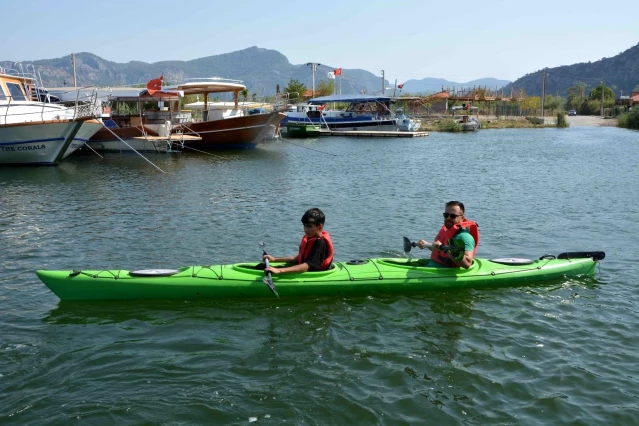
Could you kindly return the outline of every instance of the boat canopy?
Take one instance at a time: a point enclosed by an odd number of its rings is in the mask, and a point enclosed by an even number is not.
[[[219,78],[203,78],[199,79],[188,79],[194,81],[189,81],[167,87],[163,87],[164,90],[181,90],[187,95],[193,94],[212,93],[235,92],[239,92],[246,89],[246,86],[242,84],[242,82],[238,80],[231,80]]]
[[[138,98],[144,98],[141,100],[167,100],[167,98],[179,98],[184,97],[183,91],[172,91],[164,90],[158,91],[153,95],[149,95],[148,90],[143,88],[125,87],[104,87],[100,88],[92,87],[59,87],[57,88],[49,88],[48,91],[51,95],[57,97],[63,102],[73,102],[77,100],[84,101],[91,98],[92,95],[97,92],[97,97],[100,102],[108,102],[117,99],[121,101],[138,101]]]
[[[326,96],[314,98],[308,101],[309,104],[325,104],[329,102],[345,102],[343,103],[351,102],[349,103],[358,102],[360,103],[365,102],[375,102],[386,103],[391,102],[392,97],[369,95],[329,95],[331,96]]]

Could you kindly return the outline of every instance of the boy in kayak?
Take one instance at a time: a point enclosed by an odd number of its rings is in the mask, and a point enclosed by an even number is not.
[[[464,215],[465,211],[464,204],[458,201],[451,201],[446,204],[444,215],[444,224],[438,233],[431,247],[432,253],[428,266],[462,267],[467,269],[472,265],[479,241],[479,231],[476,222],[467,220]],[[423,239],[418,241],[417,246],[423,249],[430,243]],[[447,250],[445,251],[438,249],[443,245],[460,249],[452,251]]]
[[[325,215],[319,208],[311,208],[304,213],[301,220],[304,226],[304,236],[300,244],[299,253],[293,256],[279,258],[269,255],[262,256],[270,262],[280,262],[295,263],[291,266],[281,267],[276,267],[270,266],[265,269],[265,273],[271,272],[275,274],[314,271],[322,271],[330,268],[334,252],[332,243],[329,233],[323,230],[325,221]]]

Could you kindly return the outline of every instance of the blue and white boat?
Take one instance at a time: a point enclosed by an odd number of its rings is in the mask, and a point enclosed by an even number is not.
[[[401,111],[397,114],[391,110],[392,98],[383,96],[359,95],[332,95],[310,99],[308,103],[291,106],[285,113],[287,117],[280,123],[284,129],[287,123],[311,123],[319,125],[324,129],[336,130],[387,131],[415,131],[419,129],[420,123],[405,116]]]

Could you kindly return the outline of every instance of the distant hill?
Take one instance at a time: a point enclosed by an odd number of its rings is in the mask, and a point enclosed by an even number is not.
[[[136,61],[121,63],[109,61],[91,53],[76,53],[76,72],[78,86],[113,86],[143,84],[163,73],[166,83],[182,81],[187,78],[210,77],[220,77],[242,80],[251,94],[255,93],[259,97],[274,95],[278,84],[282,90],[292,78],[303,82],[308,88],[312,88],[312,69],[304,64],[291,64],[287,58],[278,51],[255,47],[219,55],[204,57],[188,61],[166,61],[151,63]],[[586,82],[590,88],[596,87],[602,78],[619,96],[619,90],[628,95],[639,82],[639,44],[614,57],[590,63],[584,63],[548,69],[548,76],[546,80],[546,93],[565,95],[565,90],[577,82]],[[525,75],[514,82],[487,78],[462,83],[436,78],[404,81],[402,93],[423,94],[438,92],[444,87],[467,88],[479,86],[495,89],[504,86],[504,93],[522,88],[529,95],[541,95],[541,71]],[[342,76],[335,80],[338,88],[340,83],[342,94],[380,94],[382,86],[381,77],[363,69],[344,69]],[[60,58],[39,60],[32,62],[42,78],[44,86],[57,87],[74,85],[71,55]],[[334,65],[320,65],[315,74],[316,88],[321,80],[328,80],[327,73],[334,70]],[[0,67],[14,68],[12,61],[0,61]],[[389,88],[392,84],[386,81],[384,86]]]
[[[618,98],[622,90],[624,95],[629,95],[632,90],[639,85],[639,43],[623,52],[611,58],[603,58],[597,61],[563,66],[547,69],[546,86],[546,94],[566,96],[566,89],[579,82],[586,83],[587,90],[597,87],[603,79],[607,87],[611,87]],[[504,93],[510,93],[511,89],[516,90],[523,89],[525,93],[529,95],[540,96],[542,88],[542,77],[543,69],[521,77],[504,88]]]
[[[448,88],[452,89],[453,87],[457,89],[479,87],[487,87],[490,89],[499,89],[512,82],[505,80],[501,80],[493,78],[484,78],[462,83],[439,78],[429,78],[431,77],[418,80],[409,80],[405,82],[402,91],[413,94],[428,94],[442,91],[442,86],[444,89]]]
[[[302,82],[310,89],[313,85],[311,68],[305,64],[297,65],[291,64],[286,57],[277,51],[255,47],[251,47],[244,50],[186,61],[166,61],[150,63],[135,61],[120,63],[109,61],[91,53],[79,53],[75,55],[77,85],[82,86],[122,86],[142,84],[163,74],[165,82],[178,82],[187,78],[210,77],[219,77],[242,80],[251,94],[255,93],[259,97],[275,95],[278,83],[283,90],[292,78]],[[31,61],[42,78],[44,86],[51,87],[73,86],[73,73],[71,55],[60,58]],[[373,94],[381,92],[381,78],[367,71],[359,69],[343,69],[343,74],[336,81],[338,91],[341,83],[341,89],[344,94],[366,93]],[[320,65],[315,73],[316,88],[321,80],[328,80],[328,73],[336,68],[328,65]],[[0,66],[7,68],[16,68],[11,61],[0,61]]]

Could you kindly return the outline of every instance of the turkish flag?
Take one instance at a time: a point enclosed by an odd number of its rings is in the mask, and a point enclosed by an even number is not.
[[[147,89],[150,95],[152,95],[156,92],[161,90],[163,81],[163,76],[162,74],[159,78],[150,80],[147,84]]]
[[[337,68],[339,69],[335,69],[334,72],[335,76],[343,75],[342,74],[342,68]]]
[[[404,85],[405,84],[399,84],[397,87],[400,89],[402,89]]]

